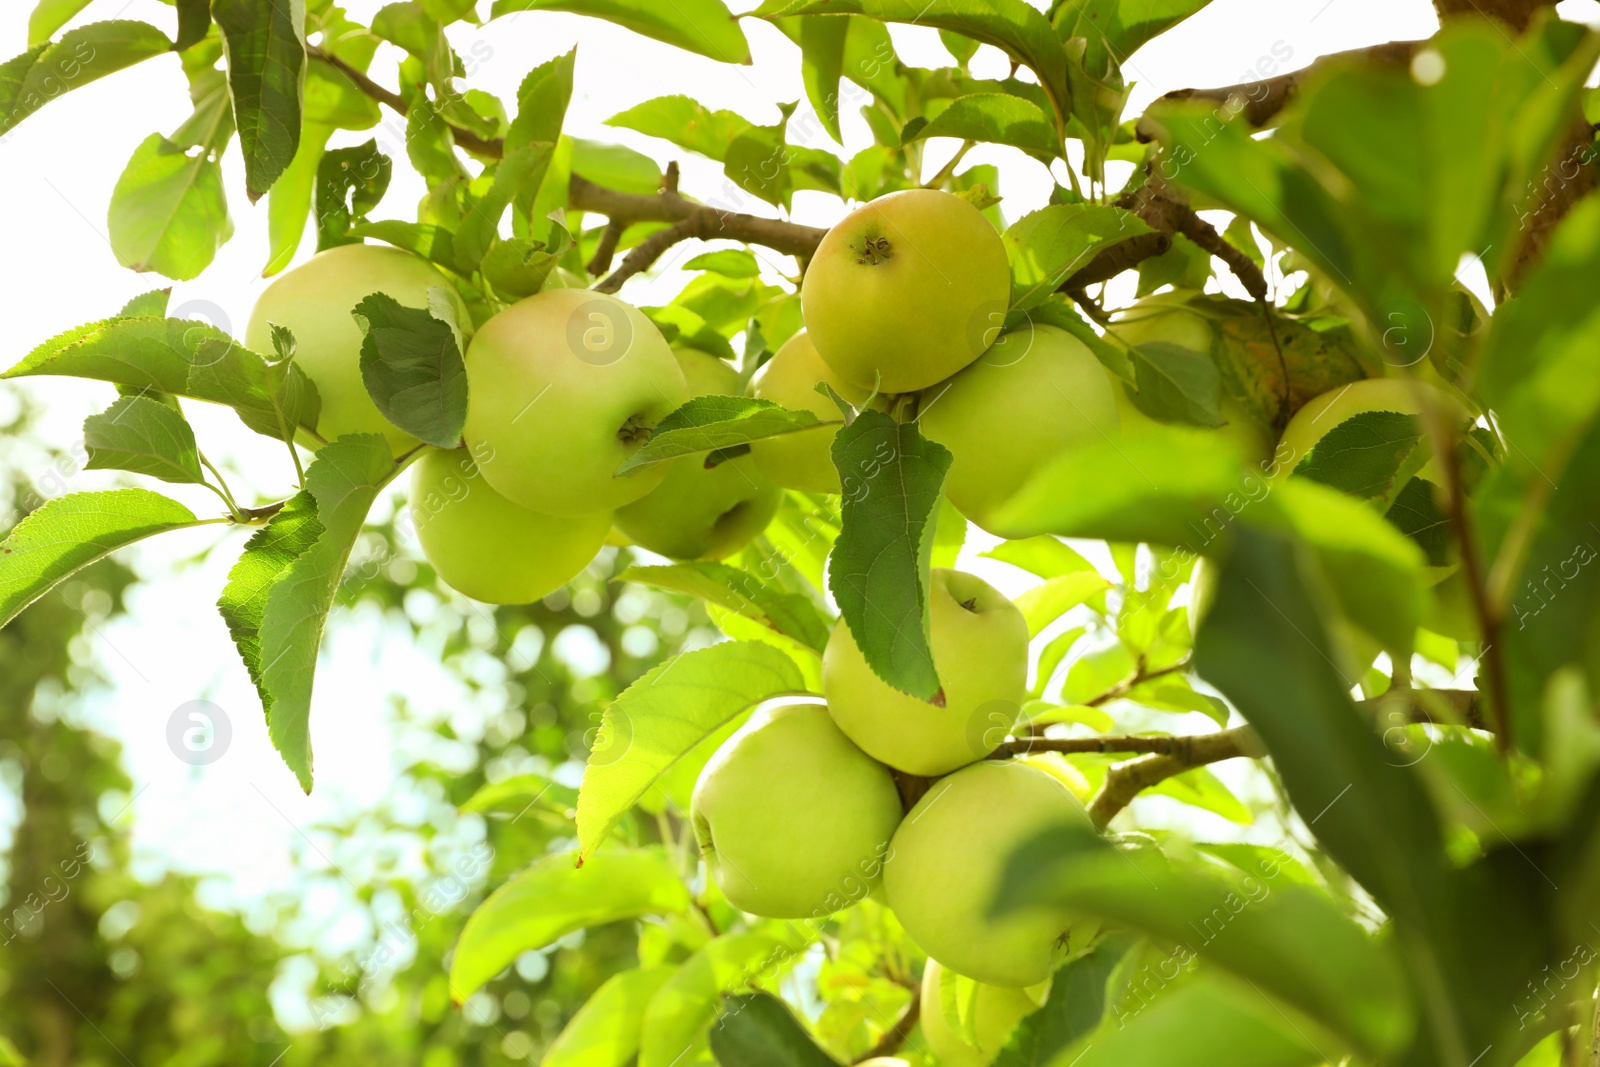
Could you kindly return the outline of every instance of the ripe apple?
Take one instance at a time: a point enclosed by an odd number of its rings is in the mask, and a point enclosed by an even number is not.
[[[697,780],[691,799],[691,820],[710,874],[730,902],[744,911],[770,918],[794,918],[829,915],[867,896],[878,884],[890,839],[904,812],[890,770],[863,753],[835,726],[825,707],[817,704],[789,704],[759,710],[714,753]]]
[[[560,519],[527,510],[496,493],[481,476],[466,449],[429,449],[416,461],[409,504],[411,517],[424,555],[447,584],[473,599],[496,604],[532,603],[567,583],[587,566],[605,541],[611,517],[605,512]]]
[[[819,354],[844,380],[869,390],[881,376],[882,393],[914,392],[947,378],[982,354],[997,334],[1009,303],[1010,280],[1007,256],[998,233],[977,208],[958,196],[937,190],[915,189],[887,194],[856,209],[834,226],[822,240],[805,273],[801,294],[803,319]]]
[[[1116,431],[1119,421],[1114,395],[1104,369],[1088,348],[1066,331],[1048,325],[1031,325],[1004,334],[975,362],[922,395],[917,422],[925,435],[950,449],[954,458],[945,483],[945,493],[961,513],[984,529],[1001,537],[1014,534],[996,526],[992,518],[1035,473],[1066,452],[1100,441]]]
[[[1075,946],[1072,919],[1049,909],[1023,909],[993,919],[989,914],[1006,861],[1017,847],[1050,825],[1085,821],[1083,808],[1063,783],[1038,768],[1014,760],[979,762],[937,781],[907,815],[894,836],[882,876],[889,903],[913,942],[948,969],[991,985],[1022,987],[1043,981]]]
[[[1307,402],[1289,421],[1280,439],[1279,452],[1286,457],[1276,474],[1277,479],[1287,477],[1327,434],[1342,423],[1362,413],[1381,411],[1416,416],[1423,410],[1422,398],[1425,394],[1433,404],[1441,406],[1454,418],[1465,419],[1465,412],[1460,404],[1429,383],[1392,378],[1374,378],[1357,381],[1322,394]],[[1435,457],[1430,457],[1417,476],[1436,484],[1442,483],[1443,475]],[[1425,438],[1420,447],[1429,447]]]
[[[622,533],[644,548],[677,559],[721,559],[735,552],[765,528],[776,512],[783,491],[764,476],[749,453],[707,468],[701,455],[686,456],[674,462],[661,485],[640,499],[619,509],[613,522]],[[741,385],[738,374],[726,361],[695,349],[674,349],[692,396],[739,394]]]
[[[417,440],[386,420],[368,395],[360,370],[360,354],[364,336],[351,311],[366,297],[381,291],[405,307],[428,308],[430,289],[441,289],[454,307],[458,327],[470,334],[472,319],[447,278],[427,260],[399,249],[382,245],[351,244],[331,248],[277,277],[259,296],[247,325],[244,342],[250,350],[270,356],[274,353],[270,328],[273,323],[290,328],[296,341],[295,362],[316,386],[321,404],[316,430],[325,441],[354,432],[382,434],[396,454],[416,446]]]
[[[977,1044],[970,1043],[950,1023],[942,1008],[942,986],[950,977],[937,960],[929,959],[925,967],[921,984],[921,1024],[926,1043],[943,1067],[988,1067],[1020,1021],[1040,1006],[1028,990],[976,982],[972,984],[970,1010],[971,1030]]]
[[[480,458],[480,469],[490,485],[513,502],[549,515],[578,516],[610,511],[636,500],[661,484],[669,471],[661,463],[618,477],[615,469],[645,442],[656,423],[690,398],[679,363],[657,328],[637,309],[615,297],[584,289],[550,289],[521,300],[492,317],[475,335],[466,356],[470,403],[463,437]]]
[[[858,405],[867,400],[869,391],[847,383],[821,359],[806,330],[792,336],[758,371],[751,383],[752,396],[777,403],[790,410],[809,410],[825,421],[839,422],[842,416],[835,402],[815,389],[817,382],[825,382],[850,403]],[[831,446],[838,426],[827,426],[753,441],[751,447],[756,463],[767,477],[784,488],[816,493],[841,493],[840,477],[831,455]]]
[[[1131,346],[1165,342],[1196,353],[1207,354],[1212,348],[1214,332],[1206,317],[1187,307],[1187,297],[1180,294],[1162,293],[1146,297],[1123,312],[1112,326],[1113,336]],[[1247,408],[1224,389],[1218,411],[1227,423],[1217,430],[1235,445],[1246,460],[1253,463],[1263,461],[1273,453],[1272,430],[1254,416]],[[1126,384],[1108,373],[1111,379],[1125,433],[1136,435],[1159,423],[1136,406]]]
[[[943,686],[944,706],[934,705],[893,689],[873,672],[844,622],[836,624],[823,654],[821,687],[839,729],[871,756],[904,772],[926,776],[943,774],[983,758],[1003,740],[1019,715],[1025,691],[1029,634],[1023,615],[1004,595],[976,576],[953,570],[933,569],[929,586],[932,661]]]

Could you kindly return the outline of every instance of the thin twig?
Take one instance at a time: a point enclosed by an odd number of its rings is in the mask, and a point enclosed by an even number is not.
[[[1239,757],[1260,758],[1268,753],[1251,727],[1244,725],[1215,733],[1186,738],[1187,750],[1181,754],[1150,754],[1113,765],[1108,769],[1104,783],[1089,805],[1088,812],[1096,826],[1103,828],[1142,791],[1166,779],[1203,765]]]
[[[892,1026],[872,1048],[852,1062],[858,1064],[863,1063],[878,1057],[888,1056],[900,1049],[920,1018],[920,988],[913,988],[910,1002]]]

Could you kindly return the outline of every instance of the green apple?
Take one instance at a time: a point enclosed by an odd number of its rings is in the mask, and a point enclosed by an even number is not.
[[[381,245],[351,244],[331,248],[277,277],[259,296],[247,325],[244,342],[253,351],[270,356],[274,353],[270,327],[275,324],[289,328],[296,341],[295,362],[316,386],[321,405],[316,430],[327,442],[344,434],[373,433],[384,435],[396,455],[417,445],[417,441],[387,420],[368,395],[360,370],[360,354],[364,336],[351,310],[368,296],[381,291],[405,307],[428,308],[430,290],[440,290],[453,306],[458,327],[470,333],[472,319],[447,278],[425,259],[399,249]]]
[[[997,335],[1009,303],[1010,280],[1007,256],[999,235],[976,207],[958,196],[938,190],[914,189],[888,194],[857,208],[828,231],[810,262],[801,287],[802,317],[819,354],[844,380],[868,390],[879,380],[882,393],[916,392],[946,378],[979,357]]]
[[[1164,293],[1146,297],[1122,312],[1112,327],[1113,336],[1131,346],[1159,343],[1167,343],[1202,355],[1195,358],[1208,358],[1214,339],[1213,327],[1203,315],[1187,307],[1188,300],[1185,294]],[[1273,454],[1272,430],[1252,414],[1248,408],[1224,389],[1218,411],[1227,423],[1217,431],[1234,444],[1245,459],[1253,463],[1263,461]],[[1135,436],[1160,423],[1137,407],[1126,384],[1108,373],[1114,389],[1124,432]]]
[[[580,517],[557,518],[530,511],[504,498],[485,483],[467,450],[428,449],[415,463],[409,509],[423,553],[445,582],[467,596],[489,603],[518,604],[534,602],[567,583],[587,566],[603,544],[610,526],[610,515],[602,512]]]
[[[968,1030],[976,1043],[969,1042],[951,1023],[943,1009],[943,988],[953,977],[935,960],[929,958],[922,977],[920,1022],[928,1049],[935,1054],[942,1067],[985,1067],[993,1061],[1018,1023],[1041,1005],[1028,990],[976,982],[956,983],[956,995],[966,1001],[961,1013],[969,1022]]]
[[[1196,562],[1192,571],[1190,601],[1187,612],[1187,618],[1192,639],[1197,638],[1200,626],[1215,600],[1220,584],[1220,570],[1217,562],[1206,557],[1200,557]]]
[[[814,387],[824,381],[847,401],[858,406],[868,398],[869,390],[857,388],[840,377],[821,359],[806,330],[791,337],[758,371],[751,383],[752,396],[777,403],[790,410],[809,410],[823,420],[838,423],[842,416],[836,404]],[[827,426],[753,441],[751,447],[756,463],[767,477],[784,488],[816,493],[841,493],[840,477],[830,453],[837,426]]]
[[[689,399],[689,390],[676,358],[655,325],[634,307],[614,297],[584,289],[550,289],[516,302],[481,326],[466,354],[469,406],[464,435],[490,485],[513,502],[548,515],[578,516],[613,510],[642,497],[661,484],[669,470],[661,463],[618,477],[615,470],[645,442],[656,423]]]
[[[1428,382],[1393,378],[1374,378],[1357,381],[1322,394],[1309,401],[1290,419],[1281,436],[1278,451],[1285,457],[1274,477],[1280,479],[1289,476],[1296,467],[1330,431],[1355,416],[1377,411],[1417,416],[1422,412],[1424,399],[1443,408],[1453,418],[1464,419],[1465,413],[1461,405]],[[1442,483],[1444,477],[1435,457],[1430,457],[1417,476],[1436,484]]]
[[[904,772],[926,776],[940,775],[983,758],[997,747],[1017,720],[1025,693],[1029,634],[1023,615],[1004,595],[976,576],[953,570],[933,569],[929,593],[931,645],[934,666],[943,687],[944,706],[929,703],[893,689],[870,668],[844,621],[836,624],[823,654],[821,687],[835,721],[848,737],[874,758]]]
[[[1068,451],[1095,443],[1115,432],[1119,422],[1114,394],[1102,365],[1083,343],[1062,329],[1044,325],[1030,325],[1001,335],[979,360],[922,394],[917,422],[925,435],[950,449],[954,457],[944,485],[946,494],[961,513],[984,529],[1001,537],[1016,534],[996,526],[992,517],[1041,469]]]
[[[674,462],[661,485],[640,499],[617,510],[614,521],[620,532],[647,549],[677,559],[721,559],[735,552],[765,528],[775,514],[783,491],[763,474],[752,455],[746,453],[707,469],[702,455],[689,455]],[[738,395],[741,385],[738,374],[726,361],[694,349],[676,349],[675,354],[692,395]]]
[[[893,837],[882,880],[888,900],[907,933],[921,949],[951,971],[991,985],[1019,987],[1042,982],[1076,947],[1073,919],[1048,909],[1022,909],[995,919],[989,915],[1006,862],[1017,847],[1049,826],[1086,820],[1081,804],[1060,781],[1036,767],[1012,760],[979,762],[937,781],[907,815]]]
[[[691,820],[710,875],[731,903],[745,911],[772,919],[831,915],[867,895],[879,884],[883,861],[904,811],[890,770],[858,749],[834,724],[825,707],[817,704],[790,704],[760,709],[715,751],[698,778],[691,798]]]

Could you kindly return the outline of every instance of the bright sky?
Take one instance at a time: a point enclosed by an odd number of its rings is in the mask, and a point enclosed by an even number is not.
[[[141,573],[155,581],[140,589],[126,618],[89,638],[114,690],[88,710],[97,726],[123,741],[135,791],[131,814],[138,853],[149,866],[215,873],[214,898],[246,901],[291,883],[291,855],[315,821],[396,803],[391,789],[409,741],[392,723],[391,697],[402,692],[419,711],[449,718],[469,738],[497,710],[465,692],[439,669],[435,653],[418,647],[375,614],[335,613],[323,651],[312,718],[318,789],[304,797],[268,742],[258,701],[213,604],[245,533],[222,533],[226,549],[200,556],[220,535],[211,529],[163,538],[131,553]],[[112,187],[134,147],[152,132],[171,133],[190,112],[178,58],[162,57],[57,99],[0,142],[0,227],[9,260],[0,364],[9,366],[45,337],[113,312],[131,296],[167,283],[119,268],[107,241],[105,217]],[[450,36],[459,53],[480,58],[471,84],[513,103],[517,84],[529,68],[579,44],[575,93],[565,128],[573,135],[628,144],[661,160],[680,159],[685,192],[708,199],[724,186],[720,167],[631,132],[602,126],[605,118],[651,97],[680,92],[767,124],[778,120],[777,102],[802,101],[797,49],[771,26],[745,22],[756,62],[741,68],[700,58],[598,21],[561,14],[521,13],[480,27],[456,26]],[[1188,24],[1132,57],[1127,73],[1138,81],[1129,113],[1170,89],[1233,83],[1302,66],[1318,55],[1390,39],[1427,36],[1437,27],[1427,0],[1217,0]],[[171,306],[220,317],[219,325],[240,333],[258,290],[266,251],[265,201],[253,208],[245,198],[236,146],[223,162],[237,234],[202,278],[175,286]],[[231,414],[195,404],[187,408],[204,447],[243,495],[284,496],[289,472],[281,449],[243,430]],[[45,379],[0,386],[0,412],[23,392],[50,408],[43,433],[63,447],[80,439],[80,420],[108,402],[109,388]],[[191,767],[175,759],[166,742],[167,719],[179,705],[200,698],[223,707],[233,731],[226,756],[208,767]],[[969,154],[970,163],[1001,162],[1003,209],[1012,220],[1044,203],[1050,182],[1042,166],[1013,150],[985,146]],[[375,135],[396,161],[395,180],[376,216],[410,219],[422,190],[391,126],[335,142],[355,144]],[[106,486],[113,479],[103,472],[51,472],[14,443],[0,441],[0,463],[23,467],[46,495]],[[153,0],[95,0],[78,22],[117,17],[149,19],[171,33],[174,9]],[[901,58],[916,65],[945,66],[950,60],[931,29],[893,27]],[[30,3],[0,4],[0,55],[23,51]],[[837,201],[818,193],[799,193],[793,210],[796,220],[826,226],[841,214]],[[640,303],[663,302],[685,279],[670,270],[657,280],[635,279],[621,295]],[[852,114],[846,121],[847,155],[870,142],[864,121]],[[1016,571],[978,560],[974,569],[1016,591]],[[385,45],[372,71],[378,81],[395,84],[395,54]],[[974,64],[978,74],[1004,75],[1004,58],[986,47]],[[375,0],[353,0],[345,5],[363,23],[381,5]],[[933,143],[928,173],[942,164],[955,145]],[[1568,0],[1571,17],[1594,17],[1594,3]],[[192,506],[214,510],[214,497],[178,493]],[[695,250],[681,245],[666,262],[680,262]],[[422,815],[427,807],[411,797],[403,802]]]

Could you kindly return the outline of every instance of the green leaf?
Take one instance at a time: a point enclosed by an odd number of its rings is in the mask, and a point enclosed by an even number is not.
[[[1037,636],[1068,611],[1091,600],[1099,593],[1110,588],[1111,584],[1091,568],[1050,577],[1041,584],[1027,589],[1014,600],[1027,621],[1030,638]]]
[[[88,455],[85,469],[116,469],[145,474],[167,482],[182,484],[204,484],[205,480],[193,431],[181,412],[165,403],[140,396],[123,396],[105,411],[87,418],[84,424],[84,445]]]
[[[1009,227],[1002,235],[1011,269],[1013,307],[1030,308],[1046,301],[1070,275],[1087,264],[1099,251],[1132,237],[1152,231],[1133,213],[1120,208],[1090,204],[1055,204],[1028,214]]]
[[[207,148],[186,150],[159,134],[152,134],[137,147],[112,192],[108,223],[111,244],[120,264],[137,271],[153,271],[177,280],[195,279],[212,261],[218,249],[234,232],[228,212],[220,167]]]
[[[850,24],[850,19],[807,16],[799,18],[799,43],[801,50],[801,71],[807,97],[826,131],[836,142],[843,143],[839,122],[839,86],[844,62],[846,42]]]
[[[1454,536],[1450,518],[1440,507],[1437,501],[1438,486],[1420,477],[1414,477],[1408,480],[1385,513],[1387,519],[1422,549],[1430,565],[1444,566],[1450,563],[1453,552]]]
[[[1094,565],[1060,539],[1046,535],[1017,540],[1003,541],[988,551],[980,553],[981,557],[995,559],[1010,564],[1042,578],[1048,579],[1081,571],[1095,571]]]
[[[411,223],[397,220],[382,220],[375,222],[358,223],[350,228],[349,236],[356,238],[372,238],[415,253],[446,269],[454,270],[457,264],[454,249],[454,236],[452,232],[436,225]]]
[[[540,1067],[627,1067],[638,1051],[643,1017],[649,1003],[661,987],[677,971],[673,965],[630,969],[607,979],[577,1011],[544,1053]]]
[[[1254,821],[1254,813],[1208,768],[1201,766],[1164,780],[1144,792],[1169,797],[1182,803],[1211,812],[1238,825],[1251,825]],[[1225,721],[1227,709],[1221,710]]]
[[[677,1063],[706,1063],[707,1031],[720,1014],[723,994],[747,988],[758,980],[775,978],[780,970],[797,958],[801,947],[798,931],[800,924],[788,924],[783,938],[755,932],[729,934],[718,937],[695,952],[653,998],[645,1014],[637,1067],[670,1067]]]
[[[290,165],[296,153],[301,132],[302,70],[306,61],[303,0],[263,3],[258,0],[212,0],[212,14],[223,36],[231,97],[245,163],[247,192],[252,204],[267,192]]]
[[[684,593],[718,605],[790,637],[820,654],[826,645],[831,626],[813,602],[803,594],[786,592],[748,571],[723,563],[701,561],[669,565],[629,567],[615,577],[619,581],[630,581],[674,592]]]
[[[1007,93],[975,93],[958,97],[936,117],[904,140],[908,142],[934,137],[951,137],[1016,147],[1047,164],[1060,154],[1061,146],[1048,116],[1028,100]]]
[[[466,416],[468,398],[466,372],[453,325],[437,318],[427,309],[406,308],[384,293],[373,293],[362,300],[353,310],[364,332],[359,363],[363,381],[375,405],[388,420],[412,436],[441,448],[453,448],[459,443]]]
[[[323,447],[306,472],[306,490],[313,496],[322,530],[316,541],[289,564],[267,594],[259,630],[262,668],[259,688],[272,742],[308,793],[313,782],[309,716],[316,661],[326,617],[333,603],[348,557],[377,493],[397,470],[386,442],[376,434],[345,436]]]
[[[353,130],[366,130],[378,125],[382,118],[378,103],[363,92],[344,71],[313,57],[307,65],[303,105],[303,125],[307,127],[325,127]],[[303,149],[304,129],[301,149],[296,150],[297,159]]]
[[[836,433],[831,454],[841,476],[843,526],[831,558],[828,583],[845,622],[871,669],[890,686],[923,700],[935,700],[942,691],[929,646],[928,591],[930,556],[941,486],[953,458],[948,449],[923,437],[914,423],[898,423],[884,412],[867,410]]]
[[[1052,1062],[1057,1054],[1097,1028],[1105,1014],[1108,987],[1112,974],[1129,951],[1131,938],[1113,935],[1101,939],[1090,952],[1069,962],[1053,975],[1046,1003],[1021,1021],[992,1063],[992,1067],[1041,1067]]]
[[[1098,78],[1117,71],[1128,57],[1142,46],[1206,6],[1210,0],[1077,0],[1056,6],[1053,22],[1061,41],[1084,37],[1087,47],[1082,61],[1091,76]]]
[[[641,195],[652,195],[660,190],[661,174],[659,166],[652,158],[624,146],[604,143],[577,138],[569,138],[572,145],[572,172],[597,184],[623,192]]]
[[[680,914],[688,910],[691,898],[670,857],[658,848],[594,854],[577,867],[573,852],[547,855],[497,888],[469,917],[456,944],[449,975],[452,998],[459,1005],[527,951],[539,949],[576,930],[638,916]]]
[[[303,128],[300,142],[293,160],[274,185],[268,196],[268,231],[270,246],[268,261],[262,272],[264,277],[274,276],[290,264],[304,236],[322,159],[333,131],[331,127],[312,124],[309,119]]]
[[[553,150],[552,143],[541,142],[527,145],[508,152],[494,167],[492,184],[488,192],[471,205],[455,232],[454,249],[462,273],[468,274],[477,269],[492,243],[497,239],[500,220],[513,201],[532,203],[549,168]]]
[[[526,145],[543,142],[553,144],[558,141],[571,96],[576,55],[576,48],[535,67],[525,76],[517,91],[518,112],[505,137],[505,151],[509,154]]]
[[[1306,1067],[1339,1061],[1337,1052],[1330,1057],[1319,1051],[1271,1001],[1204,970],[1153,999],[1146,989],[1133,988],[1118,1010],[1118,1026],[1104,1028],[1098,1035],[1067,1050],[1058,1060],[1079,1067],[1125,1067],[1130,1064],[1160,1064],[1164,1067],[1213,1067],[1221,1062],[1242,1067]],[[1073,1059],[1073,1049],[1081,1046],[1083,1050]]]
[[[516,11],[539,10],[564,11],[601,18],[625,27],[640,34],[727,63],[749,64],[751,59],[748,43],[735,18],[720,0],[675,0],[664,5],[650,0],[495,0],[491,10],[493,19]]]
[[[758,1063],[766,1067],[840,1067],[839,1063],[820,1048],[782,1000],[768,992],[728,996],[722,1015],[708,1037],[711,1049],[721,1067],[743,1067]]]
[[[0,628],[9,623],[16,615],[64,579],[115,550],[158,533],[198,525],[201,521],[186,507],[159,494],[143,489],[122,489],[109,491],[76,493],[51,500],[29,514],[0,543]]]
[[[796,664],[776,647],[754,642],[728,642],[685,653],[660,664],[629,686],[607,709],[588,758],[577,806],[578,840],[586,860],[658,778],[697,743],[743,711],[772,696],[804,691],[803,679]]]
[[[43,343],[0,378],[40,375],[63,375],[109,381],[128,391],[152,390],[230,406],[252,430],[281,440],[284,419],[291,431],[295,426],[314,427],[318,403],[312,382],[293,364],[271,365],[218,329],[197,320],[119,317],[83,325]]]
[[[375,138],[360,145],[326,150],[318,161],[314,203],[318,237],[318,251],[354,241],[349,232],[354,225],[365,222],[365,216],[377,206],[387,189],[392,173],[392,160],[379,151]]]
[[[1134,367],[1137,387],[1131,394],[1132,401],[1139,410],[1159,421],[1184,423],[1206,427],[1220,427],[1227,423],[1220,410],[1222,395],[1221,378],[1217,366],[1209,356],[1166,342],[1150,342],[1128,349]]]
[[[700,452],[734,447],[758,439],[811,428],[822,424],[815,414],[807,410],[791,411],[773,402],[749,397],[707,395],[693,398],[660,421],[648,441],[619,466],[616,474],[621,475],[649,465]]]
[[[606,124],[664,139],[680,147],[720,162],[724,160],[728,146],[754,124],[733,111],[708,109],[688,95],[669,95],[648,100],[606,120]]]
[[[173,42],[151,24],[130,19],[94,23],[67,31],[54,44],[38,44],[0,66],[0,134],[4,134],[52,100],[103,77],[170,50]]]
[[[58,30],[88,6],[91,0],[39,0],[28,20],[28,47],[32,49],[47,44]]]
[[[1415,416],[1398,412],[1370,411],[1353,416],[1331,429],[1295,467],[1295,473],[1361,499],[1388,499],[1395,490],[1396,477],[1421,440],[1422,430]]]
[[[541,801],[544,808],[564,814],[577,802],[578,791],[543,774],[525,773],[482,786],[458,809],[464,813],[488,813],[512,815],[514,821]]]
[[[760,268],[755,256],[745,249],[719,249],[699,254],[683,264],[683,270],[694,270],[711,271],[729,278],[756,278],[759,274]]]
[[[766,0],[752,15],[769,18],[794,15],[850,14],[865,15],[882,22],[908,23],[957,32],[978,41],[994,45],[1034,71],[1063,121],[1070,110],[1066,55],[1046,17],[1020,0]]]
[[[316,499],[308,492],[302,491],[288,501],[247,543],[240,557],[233,567],[217,605],[254,685],[262,693],[260,631],[268,597],[274,585],[292,563],[315,543],[324,531],[317,515]]]

